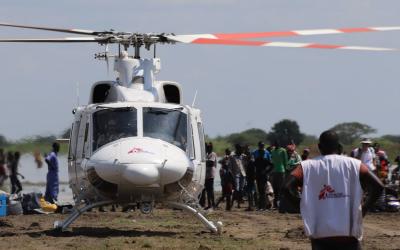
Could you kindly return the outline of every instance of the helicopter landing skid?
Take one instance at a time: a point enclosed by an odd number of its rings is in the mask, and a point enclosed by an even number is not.
[[[82,214],[88,210],[99,206],[108,205],[115,203],[114,201],[103,201],[99,202],[88,204],[85,206],[81,208],[78,208],[78,205],[74,207],[72,214],[71,214],[63,221],[55,221],[54,224],[54,229],[62,232],[66,230],[67,227],[71,224]]]
[[[215,226],[214,222],[213,222],[209,220],[202,214],[197,210],[195,208],[191,207],[188,205],[176,202],[169,202],[168,204],[173,207],[179,209],[181,209],[187,212],[192,214],[196,217],[213,233],[217,234],[221,234],[222,232],[222,227],[223,225],[221,221],[218,221]]]

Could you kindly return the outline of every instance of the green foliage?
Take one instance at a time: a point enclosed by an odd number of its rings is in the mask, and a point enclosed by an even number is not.
[[[8,146],[9,143],[5,136],[1,135],[0,136],[0,147],[4,147]]]
[[[381,137],[381,138],[389,141],[395,143],[400,143],[400,135],[385,135]]]
[[[228,135],[226,139],[229,143],[233,145],[236,144],[246,144],[254,146],[255,144],[256,146],[259,141],[265,141],[267,137],[267,133],[263,130],[262,129],[252,128],[239,133],[235,133]]]
[[[358,140],[362,137],[372,133],[376,133],[376,129],[373,128],[368,125],[357,122],[345,122],[347,123],[342,123],[338,124],[331,128],[331,130],[333,130],[337,133],[339,137],[341,142],[346,145],[348,145],[352,144],[357,140]]]
[[[284,119],[274,124],[270,132],[267,137],[269,142],[273,145],[277,141],[280,145],[285,146],[292,143],[293,142],[297,145],[301,143],[303,140],[305,135],[300,132],[300,130],[299,126],[296,121],[287,119]]]

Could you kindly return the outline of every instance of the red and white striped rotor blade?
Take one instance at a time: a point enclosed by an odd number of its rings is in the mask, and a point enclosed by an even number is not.
[[[387,26],[385,27],[376,27],[354,28],[328,29],[310,29],[302,30],[282,31],[264,32],[242,33],[227,33],[205,34],[191,35],[187,35],[187,39],[188,37],[193,36],[205,38],[226,39],[252,39],[257,38],[280,37],[302,36],[319,35],[337,34],[350,33],[375,32],[390,31],[400,31],[400,26]]]
[[[373,47],[359,46],[349,46],[328,44],[310,43],[286,42],[281,42],[275,41],[271,42],[259,41],[252,41],[236,39],[223,39],[201,38],[197,38],[192,40],[188,40],[186,36],[184,39],[181,39],[181,36],[168,36],[168,38],[177,42],[187,43],[194,44],[200,44],[223,45],[250,46],[273,47],[299,48],[329,49],[357,50],[374,51],[397,51],[400,49],[390,48]]]

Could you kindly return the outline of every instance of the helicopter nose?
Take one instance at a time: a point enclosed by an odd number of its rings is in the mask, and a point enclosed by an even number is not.
[[[163,185],[175,182],[181,179],[185,174],[190,163],[188,158],[183,150],[173,145],[158,139],[132,137],[119,140],[104,146],[94,153],[90,160],[91,164],[95,169],[98,175],[102,178],[110,182],[117,184],[128,182],[136,186],[145,186],[157,184]]]

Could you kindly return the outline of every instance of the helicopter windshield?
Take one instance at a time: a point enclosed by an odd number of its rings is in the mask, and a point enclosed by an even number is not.
[[[108,143],[119,139],[128,137],[137,136],[137,109],[130,107],[126,108],[122,108],[104,109],[98,111],[93,114],[93,151],[102,146]]]
[[[186,151],[187,141],[187,115],[180,110],[182,109],[169,109],[149,107],[145,107],[143,110],[143,136],[155,138],[163,140],[175,145],[185,151]]]

